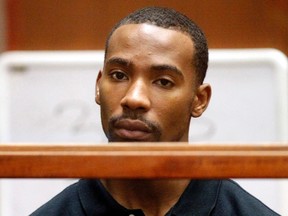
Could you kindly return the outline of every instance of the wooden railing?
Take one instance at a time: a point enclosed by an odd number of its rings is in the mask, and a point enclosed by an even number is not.
[[[242,146],[236,145],[232,146],[222,145],[213,146],[209,145],[205,146],[164,143],[149,144],[121,143],[115,144],[87,146],[80,145],[66,146],[21,145],[0,145],[0,177],[3,178],[288,178],[288,145],[248,145]]]

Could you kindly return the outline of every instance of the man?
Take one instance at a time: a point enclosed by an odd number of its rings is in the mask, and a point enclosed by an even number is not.
[[[101,116],[103,129],[110,142],[156,142],[167,141],[188,142],[189,125],[191,117],[199,117],[207,109],[211,94],[211,87],[203,82],[207,68],[208,58],[208,50],[205,37],[201,30],[190,20],[185,16],[171,9],[152,7],[148,7],[135,12],[125,18],[116,25],[108,37],[106,44],[104,67],[98,74],[96,86],[96,103],[101,106]],[[70,215],[125,216],[132,215],[138,216],[189,215],[262,215],[278,215],[242,189],[235,183],[229,180],[192,180],[187,179],[167,180],[131,180],[103,179],[101,180],[81,180],[77,183],[69,187],[31,215]]]

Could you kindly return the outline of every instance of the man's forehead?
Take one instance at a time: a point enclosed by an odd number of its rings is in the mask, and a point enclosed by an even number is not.
[[[110,40],[110,42],[112,38],[115,38],[115,34],[117,37],[119,34],[128,35],[128,37],[129,37],[133,36],[130,34],[138,34],[150,36],[148,35],[154,35],[159,37],[159,34],[164,35],[166,37],[178,35],[182,35],[186,37],[193,43],[193,42],[189,35],[185,32],[178,30],[180,29],[176,27],[166,28],[162,27],[149,23],[141,23],[139,24],[126,24],[122,25],[115,30],[111,36]]]
[[[121,26],[115,30],[110,39],[107,47],[107,51],[112,47],[112,49],[123,46],[127,47],[135,42],[134,46],[140,46],[144,44],[150,44],[151,48],[161,49],[162,48],[179,48],[179,44],[188,46],[194,49],[194,44],[190,37],[185,33],[181,32],[176,29],[168,29],[151,24],[147,23],[143,23],[141,24],[126,24]]]

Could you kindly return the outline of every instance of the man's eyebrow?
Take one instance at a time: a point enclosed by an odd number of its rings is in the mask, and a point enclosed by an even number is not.
[[[175,66],[166,64],[162,64],[158,65],[154,65],[151,67],[153,70],[160,71],[170,71],[175,72],[179,77],[179,74],[182,78],[183,76],[183,72]]]
[[[105,64],[116,64],[124,66],[126,66],[126,67],[130,65],[128,64],[132,63],[128,60],[123,58],[117,57],[113,57],[109,59],[108,59]]]
[[[180,76],[183,78],[183,72],[175,66],[167,64],[156,64],[151,66],[151,69],[155,71],[171,71]],[[119,57],[113,57],[109,59],[108,59],[105,64],[115,64],[127,67],[132,64],[133,64],[132,62],[126,59]]]

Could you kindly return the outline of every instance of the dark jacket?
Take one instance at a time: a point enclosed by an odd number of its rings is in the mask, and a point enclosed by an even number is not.
[[[278,215],[254,197],[241,188],[239,185],[231,180],[192,180],[176,204],[169,211],[165,216],[251,216],[271,216]],[[70,186],[47,203],[34,212],[32,216],[98,216],[127,216],[131,215],[138,216],[144,216],[143,212],[139,209],[129,210],[119,204],[106,190],[99,180],[80,180],[80,181]]]

